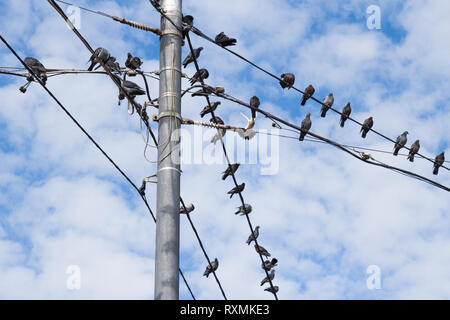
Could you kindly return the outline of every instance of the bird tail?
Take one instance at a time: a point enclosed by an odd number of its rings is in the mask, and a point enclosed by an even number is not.
[[[288,86],[287,85],[282,79],[280,82],[281,87],[284,89]]]
[[[437,175],[439,170],[439,166],[436,166],[435,164],[433,172],[434,175]]]
[[[226,179],[228,176],[228,174],[223,174],[222,179],[222,180],[226,180]]]
[[[397,156],[400,149],[401,148],[396,147],[398,148],[395,148],[393,155],[396,156]]]
[[[327,110],[326,109],[322,109],[321,117],[324,118],[326,117]]]
[[[302,99],[301,105],[304,106],[306,104],[307,98],[305,95]]]
[[[231,193],[230,196],[230,200],[234,194],[235,193]]]
[[[364,129],[362,132],[362,138],[366,138],[366,135],[367,133]]]
[[[410,162],[414,162],[414,154],[409,154],[408,159]]]
[[[89,68],[88,67],[88,71],[92,71],[95,65],[95,60],[93,60]]]
[[[346,119],[345,118],[341,118],[340,125],[342,128],[344,127]]]
[[[304,141],[304,137],[306,136],[306,132],[302,131],[299,138],[299,141]]]

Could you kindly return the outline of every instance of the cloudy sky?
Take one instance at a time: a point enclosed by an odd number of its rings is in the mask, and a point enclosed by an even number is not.
[[[284,138],[274,140],[259,134],[254,140],[271,146],[264,157],[259,150],[247,149],[247,155],[259,161],[244,161],[237,175],[239,182],[247,182],[243,197],[253,206],[252,223],[261,227],[259,242],[279,260],[274,284],[280,286],[279,299],[450,299],[450,198],[447,192],[393,172],[365,164],[330,146]],[[18,90],[25,80],[0,74],[0,299],[153,299],[155,226],[141,200],[127,183],[39,86],[33,83],[25,95]],[[430,157],[449,149],[450,95],[450,39],[449,2],[444,0],[347,1],[185,0],[183,12],[194,16],[196,26],[211,37],[222,31],[238,39],[235,50],[276,74],[291,72],[296,74],[296,86],[302,89],[313,83],[319,100],[333,91],[338,110],[351,101],[355,120],[374,116],[375,128],[393,139],[408,129],[410,142],[421,139],[422,153]],[[204,159],[200,163],[183,164],[182,197],[196,206],[192,216],[210,257],[220,259],[218,275],[229,299],[273,299],[258,285],[264,276],[256,251],[244,243],[250,233],[245,218],[232,214],[240,201],[225,194],[233,186],[231,179],[223,182],[220,174],[226,167]],[[127,115],[126,104],[117,105],[117,87],[104,75],[69,75],[50,78],[47,85],[137,185],[157,168],[143,157],[144,145],[137,117]],[[298,125],[308,111],[312,114],[313,132],[343,143],[391,151],[392,144],[371,133],[363,141],[355,124],[349,122],[341,129],[338,116],[330,111],[325,119],[320,118],[320,106],[311,101],[301,108],[299,93],[280,89],[276,81],[223,50],[193,35],[193,47],[205,47],[198,62],[210,72],[208,83],[225,87],[228,93],[247,102],[253,94],[261,97],[261,107]],[[5,0],[0,3],[0,32],[22,57],[35,56],[48,68],[88,68],[89,52],[46,1],[36,0],[23,1]],[[93,47],[104,46],[124,65],[127,51],[142,57],[145,72],[159,69],[159,38],[91,13],[80,12],[80,30]],[[221,299],[220,292],[213,278],[202,277],[206,262],[186,218],[181,216],[181,265],[197,299]],[[76,0],[77,4],[158,27],[159,17],[147,0],[113,1]],[[410,164],[405,157],[372,152],[375,159],[409,170],[450,186],[450,174],[445,169],[433,177],[431,162],[419,159]],[[244,126],[246,122],[239,113],[249,111],[224,100],[216,113],[231,125]],[[182,116],[197,119],[206,101],[188,96],[182,101]],[[368,290],[366,269],[374,264],[380,269],[381,289]],[[369,30],[367,9],[372,4],[380,7],[381,30]],[[81,289],[68,290],[68,266],[78,266],[81,273]],[[20,66],[4,45],[0,45],[0,65],[4,67]],[[206,155],[215,153],[208,142],[214,131],[204,130],[203,145]],[[155,208],[156,188],[151,184],[146,191],[151,207]],[[269,120],[259,117],[255,129],[271,129]],[[271,162],[278,164],[274,173],[264,175],[261,169]],[[151,95],[158,96],[157,80],[150,80]],[[185,127],[185,142],[194,137],[194,129]],[[184,284],[180,283],[180,298],[190,299]],[[156,152],[150,148],[146,157],[154,161]],[[190,64],[185,73],[192,75],[195,69]],[[229,132],[227,139],[239,141]]]

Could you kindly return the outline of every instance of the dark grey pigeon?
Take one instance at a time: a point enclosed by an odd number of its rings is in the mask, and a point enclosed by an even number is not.
[[[419,140],[417,140],[411,145],[408,157],[408,159],[410,162],[414,162],[414,158],[415,154],[417,154],[420,149],[420,144]]]
[[[273,280],[275,276],[275,270],[273,269],[267,278],[267,275],[261,282],[260,286],[262,286],[266,283],[268,283],[268,282]]]
[[[224,32],[220,32],[215,38],[215,43],[224,48],[224,47],[231,46],[235,45],[237,41],[236,39],[228,37]]]
[[[226,134],[226,130],[224,129],[219,129],[218,131],[212,139],[211,142],[215,144],[216,142],[220,140],[220,137],[222,137]],[[220,117],[216,116],[215,118],[211,118],[210,121],[211,122],[217,124],[225,125],[224,124],[223,120]]]
[[[218,269],[219,263],[217,258],[215,258],[215,260],[209,264],[206,268],[205,272],[204,273],[204,277],[205,275],[208,279],[209,274],[216,271]]]
[[[292,73],[286,73],[281,75],[282,81],[281,79],[280,84],[283,89],[288,88],[288,90],[293,87],[293,86],[295,82],[295,75]]]
[[[182,36],[184,40],[186,36],[191,29],[192,29],[193,25],[194,18],[190,15],[187,15],[182,17]]]
[[[133,100],[136,96],[141,95],[145,95],[146,93],[146,91],[144,90],[135,83],[131,81],[125,80],[122,85],[125,91]]]
[[[275,258],[271,259],[273,260],[265,260],[263,264],[262,263],[262,268],[267,271],[270,271],[273,267],[277,266],[277,264],[278,260]]]
[[[40,61],[32,57],[25,57],[24,62],[33,72],[43,83],[45,85],[47,80],[46,69]],[[30,83],[34,79],[32,75],[31,75],[27,77],[27,79]],[[30,85],[28,83],[26,86]]]
[[[242,192],[245,188],[245,183],[243,183],[231,189],[227,194],[230,194],[230,200],[234,194]]]
[[[303,106],[305,105],[307,100],[312,97],[315,91],[315,88],[310,84],[305,90],[303,96],[301,104]]]
[[[312,122],[310,118],[311,113],[307,113],[306,117],[303,120],[301,124],[301,128],[302,130],[299,139],[301,141],[303,141],[307,133],[310,129],[312,125]]]
[[[88,62],[91,62],[91,64],[89,68],[88,67],[88,71],[92,71],[95,66],[101,62],[106,63],[109,58],[110,58],[110,54],[109,51],[104,48],[100,47],[96,49],[94,53],[91,57]]]
[[[279,291],[279,287],[277,286],[273,286],[273,290],[272,287],[265,288],[264,291],[267,291],[271,293],[277,293]]]
[[[257,96],[253,96],[250,100],[250,106],[257,109],[260,105],[260,101],[258,97]],[[252,109],[251,111],[252,115],[252,118],[256,118],[256,110]]]
[[[324,118],[325,118],[327,111],[332,107],[334,102],[334,98],[333,93],[331,93],[323,100],[323,104],[321,110],[321,117]]]
[[[214,87],[208,86],[204,86],[203,88],[191,94],[192,97],[199,96],[208,96],[213,93],[217,91],[216,90]]]
[[[343,109],[341,115],[340,122],[340,126],[343,127],[344,127],[345,122],[349,117],[352,111],[351,106],[349,101],[346,106]]]
[[[183,64],[184,68],[186,68],[188,64],[194,62],[194,58],[195,56],[195,59],[198,59],[202,50],[203,50],[203,47],[199,47],[199,48],[193,50],[194,56],[193,56],[192,57],[192,52],[189,52],[188,56],[184,59]]]
[[[436,175],[438,174],[439,168],[440,167],[444,164],[445,160],[444,152],[442,152],[442,153],[435,157],[434,167],[433,174]]]
[[[235,214],[237,214],[242,213],[239,215],[243,216],[241,215],[250,214],[252,211],[252,206],[249,204],[245,204],[238,207],[238,211],[235,212]]]
[[[362,134],[362,138],[366,138],[367,133],[368,133],[373,126],[374,122],[373,121],[373,117],[369,117],[369,118],[365,120],[362,126],[360,131]]]
[[[195,207],[192,203],[188,203],[190,204],[185,205],[185,207],[182,204],[180,207],[180,214],[187,214],[191,212],[195,209]],[[184,208],[186,207],[186,209]]]
[[[113,72],[121,73],[120,70],[120,66],[118,62],[116,62],[116,58],[112,56],[110,56],[108,60],[105,62],[105,66],[107,67]],[[100,65],[96,67],[95,70],[99,69],[102,66]]]
[[[131,53],[128,53],[127,56],[128,56],[126,61],[125,64],[126,67],[133,70],[139,69],[142,65],[143,63],[139,57],[133,57]]]
[[[197,82],[201,82],[209,77],[209,73],[207,69],[202,68],[194,74],[194,75],[190,80],[191,85],[193,85]]]
[[[403,148],[406,145],[407,141],[407,135],[409,134],[408,131],[406,131],[399,136],[398,137],[394,146],[394,151],[393,155],[396,156],[398,155],[398,153],[402,147]]]
[[[217,109],[218,105],[222,104],[221,103],[220,101],[216,102],[215,101],[212,105],[211,103],[211,107],[208,105],[203,108],[200,114],[201,117],[203,118],[205,115],[214,111]]]
[[[250,244],[250,243],[259,237],[259,232],[260,226],[256,226],[254,231],[248,238],[246,242],[249,246]],[[254,237],[253,235],[254,233]]]
[[[261,254],[261,255],[266,257],[267,258],[271,256],[270,254],[264,247],[260,246],[259,246],[255,244],[254,246],[257,253]]]
[[[226,180],[227,177],[235,173],[239,167],[240,165],[240,163],[234,163],[236,164],[231,164],[231,166],[228,166],[226,170],[223,173],[222,180]]]

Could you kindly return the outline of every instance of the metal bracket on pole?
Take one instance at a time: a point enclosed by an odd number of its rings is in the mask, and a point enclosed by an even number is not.
[[[181,122],[182,118],[181,115],[178,113],[174,111],[165,111],[161,112],[157,115],[155,115],[152,117],[153,121],[158,121],[162,118],[167,117],[174,117],[180,120]]]

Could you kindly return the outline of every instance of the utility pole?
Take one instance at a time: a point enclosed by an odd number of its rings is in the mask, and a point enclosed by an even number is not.
[[[158,142],[157,207],[155,269],[155,291],[154,296],[155,300],[179,300],[179,261],[180,181],[179,146],[180,140],[179,134],[173,135],[174,131],[181,126],[181,44],[182,38],[181,33],[172,23],[162,16],[161,18],[160,61],[159,114]],[[163,11],[177,26],[181,28],[182,18],[182,0],[161,0],[161,7]]]

